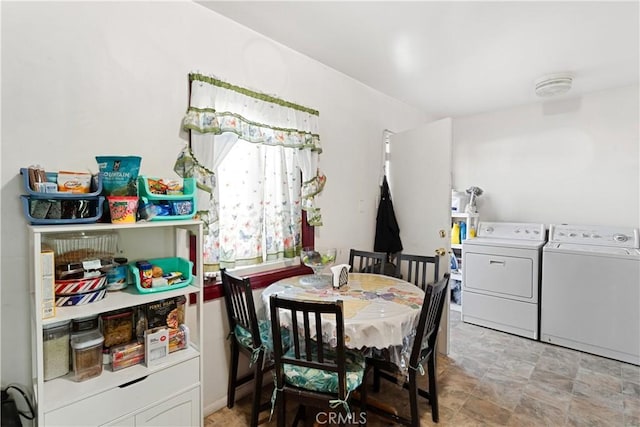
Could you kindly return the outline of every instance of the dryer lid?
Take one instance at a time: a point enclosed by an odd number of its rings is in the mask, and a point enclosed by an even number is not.
[[[514,248],[533,249],[541,248],[545,244],[545,240],[523,240],[509,239],[487,238],[477,237],[479,238],[468,239],[463,241],[463,249],[465,248],[480,246],[485,246]]]

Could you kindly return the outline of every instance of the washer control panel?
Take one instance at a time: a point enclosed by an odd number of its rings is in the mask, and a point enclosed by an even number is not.
[[[639,233],[638,229],[621,227],[587,226],[561,224],[550,226],[549,237],[549,242],[556,242],[617,247],[624,248],[640,248],[640,242]]]
[[[525,240],[544,241],[546,240],[544,224],[528,223],[487,222],[480,222],[477,235],[478,237],[506,239]]]

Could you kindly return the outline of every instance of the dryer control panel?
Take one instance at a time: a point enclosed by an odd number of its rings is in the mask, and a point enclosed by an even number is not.
[[[559,225],[550,225],[549,240],[551,242],[570,243],[586,245],[592,245],[607,246],[623,248],[640,248],[640,239],[638,229],[622,227],[590,226],[559,224]]]
[[[525,240],[542,241],[546,240],[544,224],[528,223],[489,222],[480,222],[477,237],[504,239]]]

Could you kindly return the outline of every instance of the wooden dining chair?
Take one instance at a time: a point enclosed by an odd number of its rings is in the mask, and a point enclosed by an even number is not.
[[[293,425],[297,425],[300,420],[304,418],[306,406],[327,410],[335,413],[340,424],[348,424],[366,422],[366,389],[360,385],[364,383],[366,366],[364,357],[359,353],[346,350],[345,344],[343,308],[343,301],[305,301],[280,298],[276,295],[272,295],[269,302],[274,346],[275,380],[275,404],[277,408],[277,425],[281,427],[285,426],[286,405],[291,400],[300,403]],[[350,410],[351,394],[356,389],[360,389],[360,414],[356,415]],[[283,343],[281,325],[287,325],[291,336],[290,347],[287,351]],[[327,324],[335,325],[336,331],[335,335],[326,331]]]
[[[439,276],[439,255],[430,256],[416,255],[401,253],[397,258],[397,265],[396,276],[414,284],[424,290],[426,289],[426,285],[436,283]]]
[[[392,276],[396,275],[396,267],[389,264],[387,254],[382,252],[373,252],[354,249],[350,249],[349,260],[349,264],[351,267],[351,271],[355,273],[365,273],[382,274]]]
[[[250,281],[248,278],[242,278],[228,273],[225,269],[221,269],[225,303],[230,328],[229,337],[231,353],[231,363],[229,371],[227,402],[227,407],[232,408],[235,403],[235,393],[238,387],[254,379],[253,399],[250,424],[253,427],[257,426],[260,411],[270,408],[270,401],[260,404],[263,379],[263,375],[273,369],[273,362],[267,355],[267,349],[272,348],[270,322],[264,321],[259,322],[256,313]],[[239,353],[245,354],[250,361],[251,372],[238,378]]]
[[[403,387],[408,390],[410,403],[410,418],[394,414],[379,412],[380,414],[391,419],[395,422],[407,426],[420,427],[420,417],[418,405],[418,396],[422,396],[428,400],[431,407],[433,423],[439,421],[436,360],[437,355],[436,346],[439,327],[444,305],[447,299],[447,289],[449,281],[449,273],[445,273],[444,277],[434,284],[427,285],[414,340],[409,358],[408,369],[408,380],[404,382]],[[379,371],[382,377],[398,385],[398,378],[399,368],[386,360],[373,358],[367,358],[367,365]],[[428,390],[420,389],[417,384],[417,374],[424,374],[424,366],[425,362],[427,366],[428,382]],[[370,407],[371,412],[378,412],[374,407]],[[374,383],[374,392],[376,388]]]

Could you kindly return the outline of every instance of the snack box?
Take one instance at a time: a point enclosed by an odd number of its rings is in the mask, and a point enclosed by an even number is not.
[[[159,327],[178,328],[178,316],[177,301],[174,297],[146,304],[146,313],[147,329],[153,329]]]
[[[169,330],[163,326],[159,328],[151,329],[145,331],[145,362],[147,366],[150,366],[161,363],[169,355]]]
[[[118,346],[111,349],[111,358],[112,370],[115,371],[144,362],[145,355],[144,344],[142,343],[137,343],[136,341]]]

